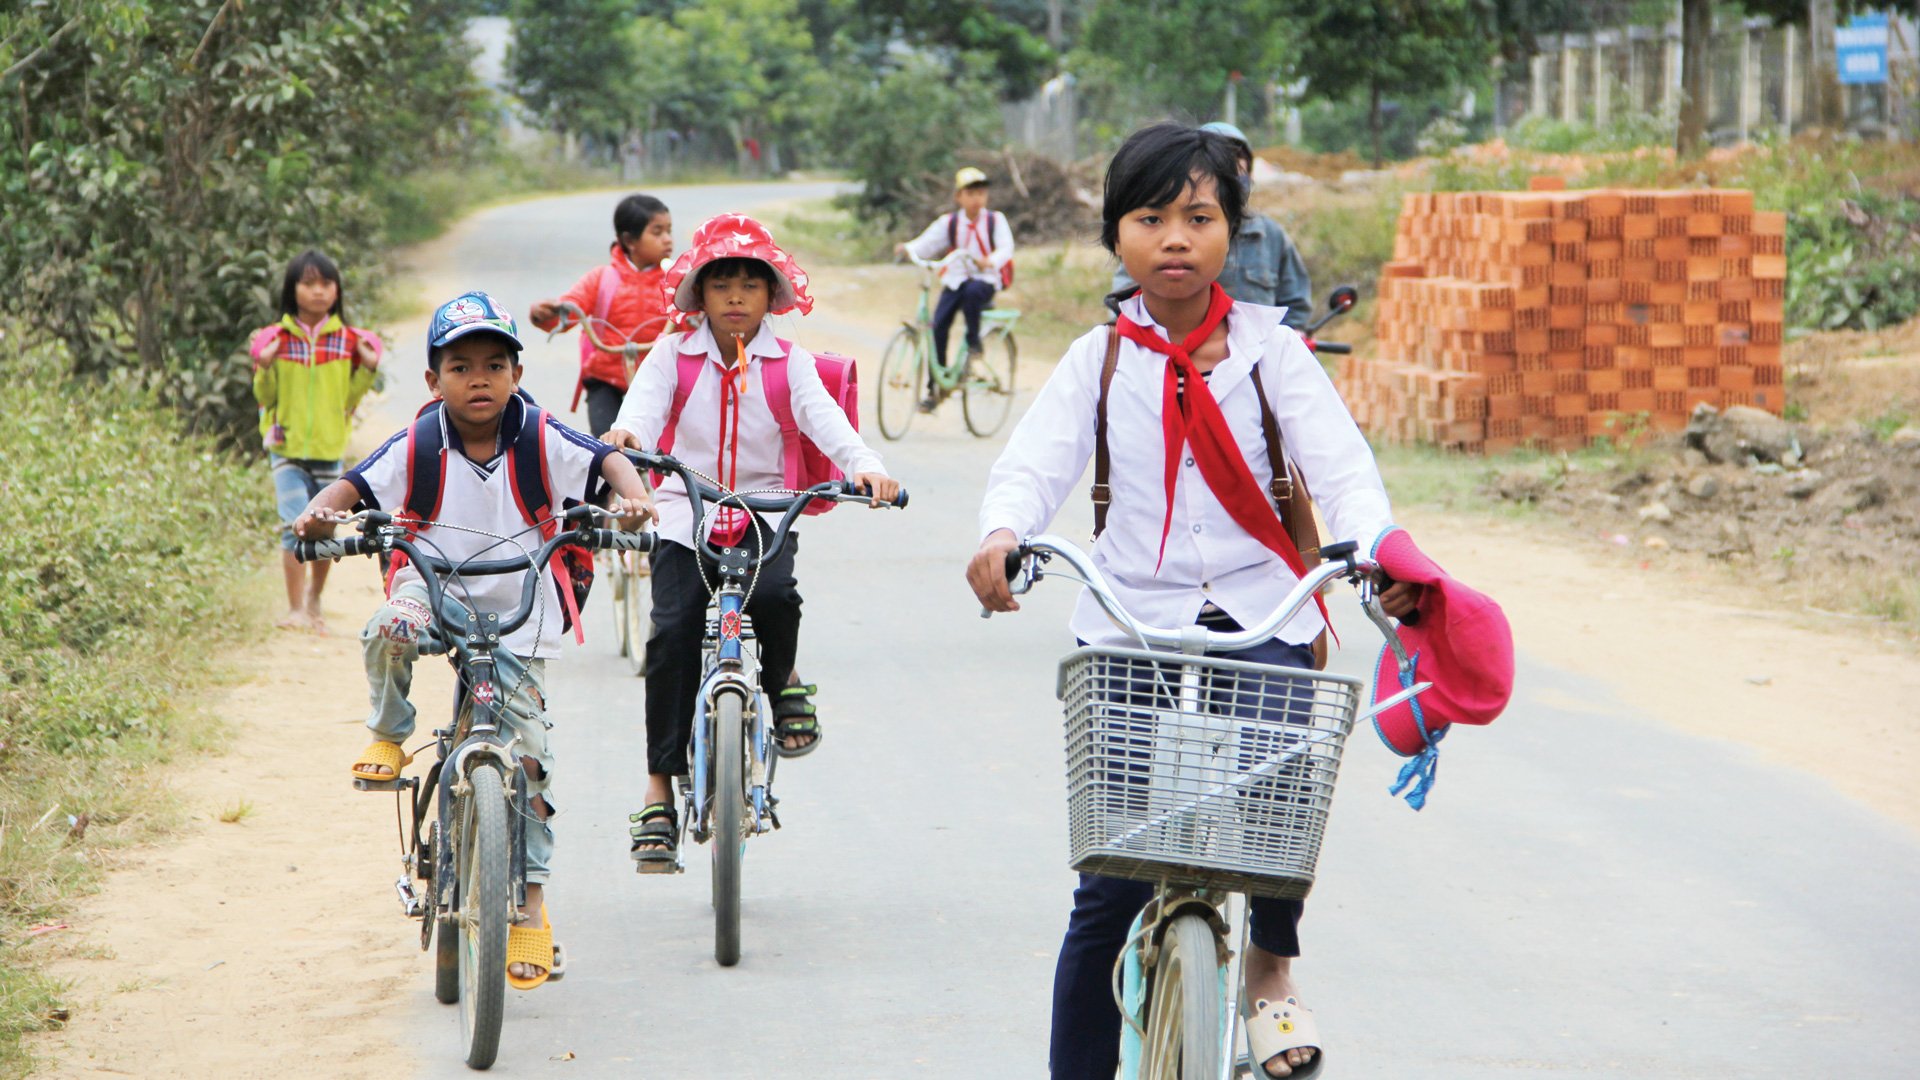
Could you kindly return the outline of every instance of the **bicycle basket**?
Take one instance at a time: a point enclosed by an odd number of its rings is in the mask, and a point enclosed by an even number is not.
[[[1062,661],[1058,692],[1065,706],[1071,865],[1077,871],[1190,888],[1212,888],[1278,898],[1304,898],[1311,886],[1345,739],[1354,721],[1362,689],[1359,679],[1298,669],[1137,649],[1082,648]]]

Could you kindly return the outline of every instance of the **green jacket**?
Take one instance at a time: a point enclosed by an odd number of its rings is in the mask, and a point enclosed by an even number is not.
[[[253,337],[249,353],[257,360],[276,339],[280,345],[273,362],[255,368],[252,390],[261,410],[260,429],[266,449],[282,457],[331,461],[343,458],[349,436],[351,414],[374,383],[377,368],[358,362],[356,348],[363,339],[373,344],[377,364],[383,345],[370,331],[345,326],[337,316],[329,316],[312,342],[295,317],[288,315],[278,325],[262,329]],[[274,444],[276,426],[284,435],[284,443]]]

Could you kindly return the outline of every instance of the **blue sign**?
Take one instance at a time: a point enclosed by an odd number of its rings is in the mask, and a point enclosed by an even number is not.
[[[1836,57],[1839,82],[1846,84],[1881,84],[1887,82],[1888,62],[1888,16],[1883,13],[1855,15],[1847,25],[1836,30]]]

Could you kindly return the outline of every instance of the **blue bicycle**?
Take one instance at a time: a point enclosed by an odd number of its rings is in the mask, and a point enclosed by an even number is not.
[[[689,834],[699,844],[712,840],[712,890],[715,919],[715,958],[723,967],[737,964],[740,954],[740,897],[745,840],[780,827],[772,787],[777,760],[771,712],[762,695],[758,650],[746,604],[759,569],[778,558],[798,517],[816,501],[869,501],[847,481],[822,483],[801,491],[728,492],[667,454],[625,451],[638,468],[680,476],[686,487],[699,540],[697,551],[717,566],[717,583],[708,583],[711,595],[702,648],[702,674],[689,749],[688,771],[675,782],[683,807],[672,848],[674,855],[669,872],[685,871],[680,834]],[[757,519],[734,546],[716,546],[706,528],[711,513],[729,507],[777,517],[777,524],[765,529]],[[904,508],[908,494],[903,490],[891,505]]]

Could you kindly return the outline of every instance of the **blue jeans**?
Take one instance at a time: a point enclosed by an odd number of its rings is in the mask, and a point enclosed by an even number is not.
[[[341,477],[341,461],[292,459],[269,453],[269,458],[278,514],[282,526],[289,526],[323,488]],[[281,545],[285,551],[293,551],[296,539],[290,530],[283,528],[280,534]]]
[[[1111,973],[1133,921],[1155,892],[1152,884],[1088,874],[1081,874],[1056,968],[1049,1058],[1052,1080],[1111,1080],[1118,1065],[1120,1017],[1111,993]],[[1255,946],[1281,957],[1299,956],[1297,927],[1304,901],[1255,898],[1250,901],[1250,935]],[[1314,659],[1311,645],[1291,645],[1275,640],[1241,651],[1217,654],[1223,658],[1312,670]],[[1209,622],[1209,629],[1236,629],[1238,624]]]
[[[414,732],[416,711],[409,698],[413,666],[420,656],[419,639],[430,624],[427,588],[420,581],[403,582],[367,622],[361,636],[371,706],[367,726],[376,739],[403,744]],[[545,661],[537,658],[525,660],[503,650],[495,653],[497,684],[511,691],[500,714],[503,725],[516,737],[519,755],[536,760],[541,778],[527,780],[528,797],[544,797],[549,809],[545,820],[536,815],[527,823],[526,883],[546,884],[555,840],[550,820],[557,811],[551,791],[554,763],[549,734],[552,725],[545,713]]]
[[[938,298],[932,322],[932,329],[936,358],[943,364],[947,363],[949,334],[956,314],[964,315],[966,339],[969,350],[981,347],[981,314],[991,301],[996,291],[992,285],[976,279],[968,279],[957,286],[943,290]]]

